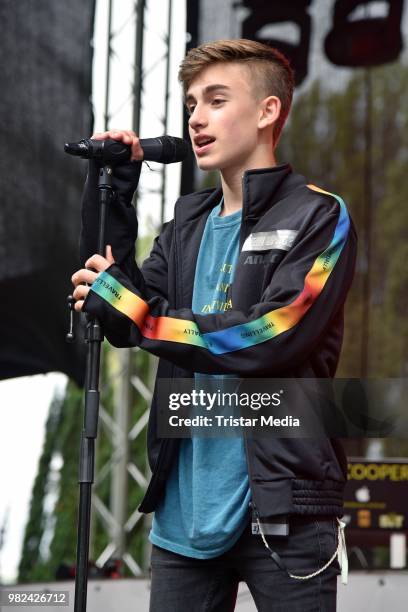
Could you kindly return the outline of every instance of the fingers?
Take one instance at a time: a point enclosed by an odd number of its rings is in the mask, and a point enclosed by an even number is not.
[[[107,268],[115,262],[112,252],[111,245],[106,245],[106,259],[100,255],[95,254],[85,262],[86,268],[80,269],[72,275],[71,280],[74,286],[84,283],[92,284],[95,280],[99,272],[105,271]]]
[[[85,264],[86,268],[94,270],[99,273],[104,271],[113,263],[99,254],[95,254],[87,260]]]
[[[110,263],[111,264],[115,263],[115,260],[112,253],[112,249],[111,245],[107,245],[106,248],[106,255],[105,253],[106,258]]]
[[[131,145],[133,138],[137,138],[137,135],[133,132],[129,130],[112,129],[110,130],[98,133],[94,133],[91,137],[91,139],[104,140],[109,138],[121,141],[125,143]]]
[[[80,300],[84,301],[88,294],[90,289],[90,287],[85,285],[78,285],[75,289],[73,293],[73,296],[76,301]]]
[[[71,281],[75,287],[83,283],[92,284],[100,272],[104,271],[115,262],[112,253],[111,247],[107,247],[107,259],[101,256],[96,254],[89,258],[85,264],[87,267],[79,270],[74,273],[71,278]]]
[[[77,271],[72,275],[71,280],[75,288],[73,296],[76,301],[74,307],[77,312],[81,312],[85,299],[89,292],[90,288],[100,272],[104,271],[115,262],[112,252],[111,245],[106,245],[106,258],[96,254],[90,258],[85,262],[86,267]]]
[[[96,278],[98,274],[91,270],[85,269],[81,269],[76,272],[72,275],[71,280],[74,286],[77,287],[79,284],[84,283],[92,284]]]
[[[81,312],[83,307],[84,301],[85,300],[80,300],[76,302],[75,301],[74,308],[76,312]]]
[[[84,302],[90,290],[90,286],[84,285],[79,283],[88,281],[89,285],[93,283],[98,274],[90,270],[83,269],[78,271],[73,275],[71,279],[75,287],[75,289],[72,294],[75,301],[74,308],[76,312],[81,312],[83,307]]]
[[[100,140],[104,140],[109,138],[123,142],[125,144],[130,146],[132,152],[131,156],[131,160],[135,161],[139,161],[143,160],[144,155],[143,150],[140,145],[139,139],[135,132],[131,130],[122,130],[114,129],[107,131],[93,134],[90,139]]]
[[[84,301],[88,294],[91,287],[80,283],[87,283],[92,284],[98,275],[98,274],[90,270],[82,269],[73,274],[71,280],[75,287],[75,289],[73,292],[73,296],[75,300],[74,308],[76,312],[81,312],[84,302]]]

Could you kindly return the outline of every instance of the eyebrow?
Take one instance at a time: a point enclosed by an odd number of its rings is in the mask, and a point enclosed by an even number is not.
[[[203,90],[203,94],[205,95],[209,93],[213,93],[216,90],[230,90],[230,87],[222,84],[214,84],[206,86]],[[186,104],[191,101],[195,100],[195,98],[191,93],[186,95],[185,100]]]

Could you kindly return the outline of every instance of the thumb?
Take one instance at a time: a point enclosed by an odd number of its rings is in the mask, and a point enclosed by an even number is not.
[[[116,263],[115,262],[112,252],[112,249],[111,245],[106,245],[106,258],[110,264]]]

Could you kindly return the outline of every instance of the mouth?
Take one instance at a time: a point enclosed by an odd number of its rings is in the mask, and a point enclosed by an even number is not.
[[[214,143],[215,139],[214,137],[205,135],[199,135],[194,138],[195,151],[197,155],[200,155],[208,151],[213,143]]]

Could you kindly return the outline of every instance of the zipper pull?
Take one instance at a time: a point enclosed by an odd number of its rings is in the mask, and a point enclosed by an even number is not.
[[[262,532],[260,532],[259,518],[259,514],[255,505],[252,501],[248,503],[251,510],[251,530],[253,535],[258,535]]]

